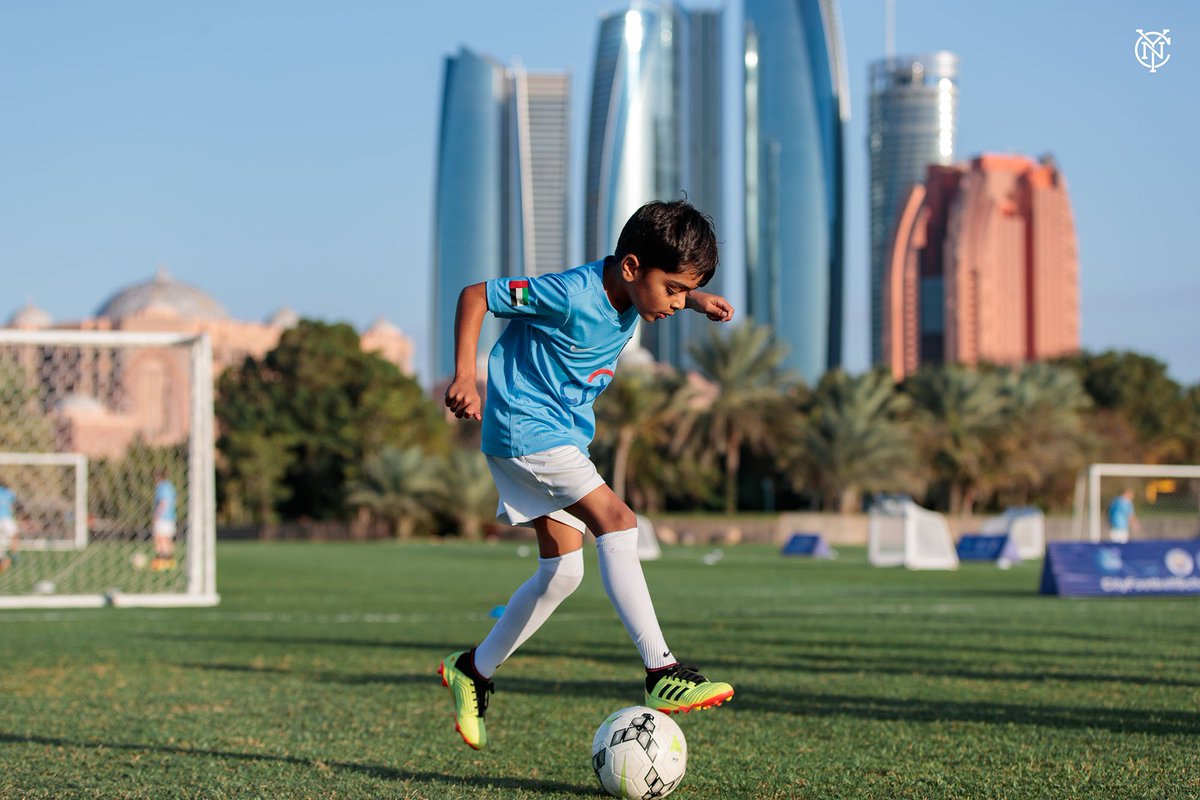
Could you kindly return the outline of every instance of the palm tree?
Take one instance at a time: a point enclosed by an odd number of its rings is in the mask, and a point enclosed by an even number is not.
[[[666,469],[681,457],[680,428],[687,425],[702,400],[702,389],[692,382],[672,371],[651,365],[636,364],[625,367],[596,403],[599,443],[611,451],[612,489],[623,501],[634,491],[645,500],[648,495],[661,496],[670,484],[664,481]]]
[[[690,351],[702,376],[716,385],[718,393],[711,404],[696,419],[705,449],[703,456],[723,455],[725,484],[724,491],[726,513],[733,513],[737,507],[737,484],[741,449],[744,444],[759,453],[774,453],[779,427],[787,425],[785,397],[786,386],[794,380],[781,366],[787,351],[776,342],[770,328],[747,322],[732,328],[726,335],[712,328],[709,337]]]
[[[946,366],[921,370],[908,379],[904,388],[915,403],[918,438],[927,463],[931,466],[935,477],[948,489],[950,513],[970,512],[982,486],[997,469],[997,437],[1004,433],[1006,404],[1000,376],[991,371],[973,370],[959,366]]]
[[[437,488],[436,470],[431,470],[429,460],[419,448],[413,447],[403,449],[388,447],[364,461],[360,477],[351,484],[347,501],[350,505],[366,509],[389,524],[397,538],[406,539],[410,537],[418,524],[428,521],[431,517],[429,500]]]
[[[821,490],[824,508],[837,508],[842,514],[857,510],[862,492],[913,490],[920,482],[916,472],[915,446],[904,419],[910,403],[905,395],[898,393],[890,374],[882,369],[852,377],[839,369],[826,373],[814,394],[808,415],[785,462],[793,476],[796,488],[814,484]]]
[[[1006,405],[1005,424],[999,442],[1002,480],[994,488],[1021,504],[1027,504],[1033,496],[1056,484],[1060,487],[1069,487],[1078,471],[1085,465],[1092,443],[1084,424],[1084,413],[1091,403],[1078,374],[1069,369],[1044,363],[1033,363],[1002,375]]]
[[[497,505],[497,494],[492,477],[483,454],[475,449],[460,447],[452,450],[447,458],[439,463],[437,486],[433,493],[434,501],[439,510],[456,521],[462,537],[472,540],[481,538],[484,521],[493,518]]]

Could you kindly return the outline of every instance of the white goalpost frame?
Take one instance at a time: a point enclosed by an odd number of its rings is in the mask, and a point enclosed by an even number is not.
[[[185,592],[168,593],[103,593],[97,594],[0,596],[0,610],[12,608],[81,608],[110,606],[127,607],[210,607],[218,604],[220,598],[216,591],[215,528],[215,470],[212,451],[214,446],[213,369],[211,341],[207,334],[155,332],[44,330],[0,330],[0,345],[16,345],[78,347],[160,347],[187,346],[190,384],[188,477],[191,494],[187,527],[188,580]],[[81,517],[87,526],[86,507]]]
[[[1097,463],[1089,466],[1087,473],[1086,493],[1087,497],[1087,527],[1089,542],[1098,543],[1102,538],[1102,516],[1100,484],[1102,477],[1171,478],[1200,479],[1200,465],[1164,465]],[[1080,510],[1079,494],[1077,490],[1077,515]]]
[[[75,469],[74,490],[74,532],[71,539],[58,542],[21,536],[19,540],[21,548],[32,550],[61,549],[81,549],[86,546],[88,540],[87,507],[87,457],[80,453],[16,453],[0,452],[0,465],[24,466],[71,466]]]
[[[910,499],[899,503],[894,503],[871,511],[869,516],[868,563],[880,567],[903,566],[909,569],[957,569],[959,565],[956,551],[944,515],[921,507]],[[933,536],[922,536],[918,528],[922,520],[936,528]]]

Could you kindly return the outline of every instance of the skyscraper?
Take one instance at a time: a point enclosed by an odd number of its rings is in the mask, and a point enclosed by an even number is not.
[[[562,73],[528,73],[463,48],[458,55],[446,57],[437,161],[433,256],[434,299],[433,372],[436,381],[454,374],[453,323],[458,295],[464,286],[504,275],[537,274],[566,266],[567,221],[569,77]],[[485,358],[500,331],[499,321],[489,316],[484,322],[479,344],[479,355]]]
[[[671,1],[634,0],[626,10],[602,19],[598,36],[591,99],[585,186],[584,259],[593,260],[612,253],[623,224],[636,209],[650,200],[686,199],[713,218],[720,238],[723,197],[722,166],[721,11],[685,10]],[[690,315],[683,315],[641,328],[640,341],[658,360],[681,366],[697,328]],[[711,290],[720,292],[720,270]]]
[[[849,97],[840,31],[833,0],[747,0],[745,8],[745,215],[748,312],[758,323],[770,325],[789,352],[785,364],[811,383],[842,360],[844,245],[844,127],[849,116]]]
[[[898,379],[930,363],[1015,363],[1070,354],[1079,350],[1079,275],[1075,230],[1065,180],[1052,160],[1035,161],[1023,156],[984,154],[965,164],[929,167],[926,182],[912,186],[901,205],[883,292],[885,359]]]
[[[920,56],[887,58],[872,64],[870,70],[870,111],[868,141],[870,160],[870,229],[871,263],[870,275],[871,363],[884,362],[882,296],[887,253],[895,227],[900,202],[912,184],[923,182],[928,164],[950,164],[954,159],[957,129],[958,57],[945,51]]]

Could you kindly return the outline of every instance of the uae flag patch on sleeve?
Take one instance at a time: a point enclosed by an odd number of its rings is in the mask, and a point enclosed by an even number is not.
[[[529,304],[529,280],[511,280],[509,285],[512,307],[518,307]]]

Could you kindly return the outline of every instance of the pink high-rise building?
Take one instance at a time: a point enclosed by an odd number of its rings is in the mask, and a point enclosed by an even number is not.
[[[885,358],[898,380],[928,363],[1017,363],[1073,353],[1079,349],[1079,280],[1075,230],[1064,178],[1051,160],[1035,161],[1024,156],[984,154],[965,164],[929,167],[925,183],[912,186],[901,205],[885,271],[883,348]]]

